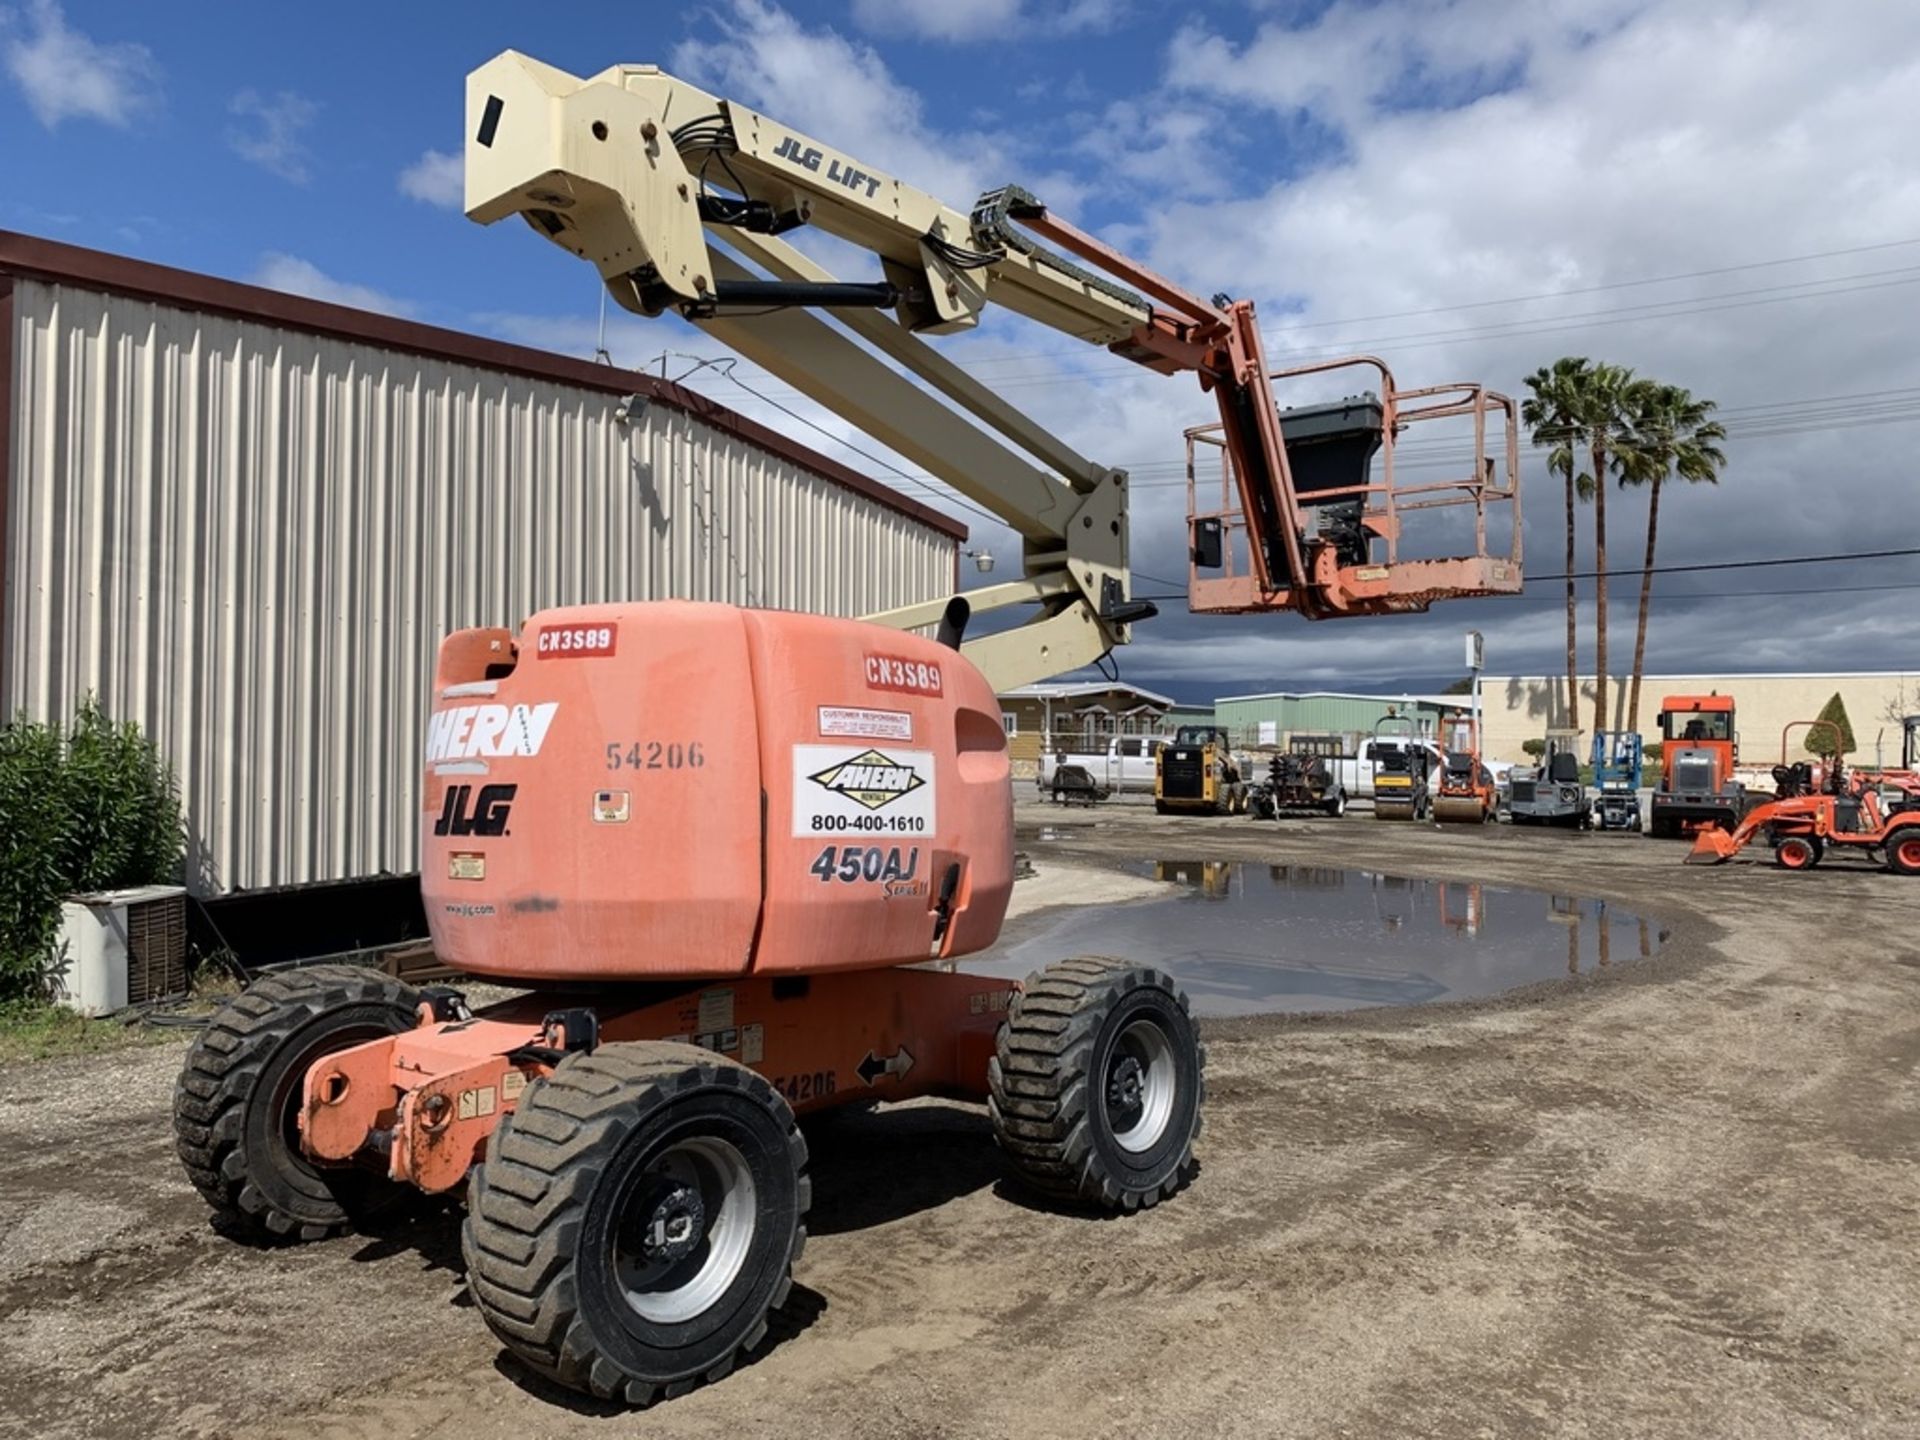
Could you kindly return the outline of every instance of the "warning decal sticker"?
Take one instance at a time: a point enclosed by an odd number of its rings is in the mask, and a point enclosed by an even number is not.
[[[846,832],[915,834],[932,832],[936,816],[934,755],[930,752],[876,747],[817,745],[794,745],[793,834],[799,836]]]
[[[912,738],[912,715],[907,712],[847,706],[823,706],[817,708],[819,732],[823,736],[855,736],[909,742]]]

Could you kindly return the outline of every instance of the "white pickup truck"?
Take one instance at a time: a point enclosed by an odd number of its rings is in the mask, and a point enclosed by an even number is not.
[[[1112,738],[1104,751],[1084,752],[1043,750],[1039,760],[1038,786],[1043,796],[1053,795],[1057,774],[1063,766],[1080,767],[1100,790],[1111,794],[1124,793],[1153,794],[1155,785],[1157,751],[1168,741],[1165,736],[1118,736]]]

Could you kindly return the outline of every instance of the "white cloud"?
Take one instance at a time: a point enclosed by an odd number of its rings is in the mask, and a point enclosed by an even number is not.
[[[674,49],[673,71],[727,98],[741,100],[840,150],[869,161],[964,211],[980,193],[1022,173],[1027,187],[1068,211],[1083,192],[1079,183],[1057,171],[1035,173],[1036,167],[1019,159],[1020,144],[1006,136],[978,129],[945,130],[928,120],[920,94],[898,80],[874,49],[829,29],[811,30],[767,0],[731,0],[719,32],[710,40],[689,40]]]
[[[67,25],[62,9],[54,0],[32,0],[22,15],[0,15],[0,20],[24,19],[26,33],[5,43],[5,65],[39,121],[49,129],[70,118],[91,119],[121,127],[160,105],[160,70],[146,46],[129,42],[101,43]]]
[[[1068,0],[1065,4],[1047,2],[1031,7],[1019,0],[854,0],[852,12],[856,25],[875,34],[906,36],[935,42],[962,43],[989,41],[1013,42],[1025,37],[1066,35],[1111,29],[1127,9],[1127,0]]]
[[[398,178],[398,189],[410,198],[444,208],[459,209],[463,206],[464,184],[463,156],[430,149],[402,171]]]
[[[417,314],[417,307],[371,287],[330,277],[304,258],[277,252],[267,252],[249,278],[252,284],[362,310],[408,318]]]
[[[1432,307],[1584,288],[1920,237],[1920,181],[1905,158],[1911,98],[1920,82],[1920,13],[1851,3],[1821,9],[1733,0],[1651,9],[1484,4],[1337,7],[1308,27],[1272,22],[1238,46],[1190,29],[1167,46],[1168,91],[1151,102],[1205,110],[1209,83],[1232,96],[1242,130],[1304,122],[1338,138],[1316,165],[1275,184],[1245,152],[1216,160],[1235,198],[1181,177],[1189,136],[1170,132],[1136,169],[1190,197],[1148,207],[1133,248],[1206,293],[1218,287],[1259,299],[1267,332],[1283,360],[1361,348],[1386,355],[1403,385],[1476,377],[1517,393],[1525,374],[1563,352],[1612,358],[1717,399],[1729,412],[1731,466],[1718,490],[1668,489],[1661,508],[1663,564],[1920,543],[1920,516],[1902,487],[1914,421],[1768,434],[1748,406],[1920,386],[1920,368],[1907,341],[1920,246],[1526,303],[1434,313]],[[1284,619],[1245,625],[1175,618],[1140,630],[1129,673],[1200,680],[1230,652],[1233,673],[1280,680],[1355,672],[1447,674],[1458,630],[1485,629],[1499,667],[1551,672],[1564,661],[1554,584],[1514,601],[1441,605],[1427,618],[1306,627]],[[1902,592],[1685,600],[1681,597],[1864,582],[1815,569],[1660,578],[1649,644],[1649,667],[1806,668],[1808,655],[1867,668],[1881,663],[1886,619]],[[1557,573],[1563,532],[1558,488],[1525,453],[1530,571]],[[1136,503],[1136,560],[1143,570],[1179,575],[1177,496]],[[1630,569],[1643,541],[1644,499],[1614,491],[1609,508],[1610,565]],[[1614,579],[1609,661],[1623,669],[1631,657],[1635,580]],[[1826,541],[1816,512],[1879,516],[1870,545]],[[1777,286],[1846,275],[1867,289],[1803,300]],[[1190,407],[1145,393],[1138,402],[1172,436]],[[1622,309],[1662,301],[1715,309],[1669,316]],[[1485,66],[1459,43],[1465,34],[1491,46]],[[1920,581],[1911,562],[1870,579]],[[1581,557],[1591,556],[1592,511],[1583,510]],[[1591,657],[1590,599],[1581,653]]]
[[[856,23],[871,32],[893,35],[910,35],[929,40],[970,41],[1004,36],[1021,11],[1021,0],[973,0],[969,3],[955,3],[951,0],[854,0],[852,13]]]
[[[228,107],[231,114],[253,122],[253,128],[229,130],[228,145],[245,159],[292,183],[304,184],[309,180],[311,155],[303,137],[319,113],[319,105],[296,92],[281,91],[268,98],[249,88],[236,94]]]
[[[1272,21],[1237,43],[1194,29],[1166,41],[1164,87],[1137,98],[1125,148],[1107,142],[1121,111],[1065,117],[1069,195],[1093,186],[1131,212],[1102,233],[1205,295],[1221,289],[1258,299],[1278,362],[1358,347],[1384,354],[1405,386],[1478,377],[1516,394],[1526,373],[1564,352],[1618,360],[1721,401],[1734,432],[1731,467],[1718,489],[1668,489],[1662,503],[1661,558],[1666,564],[1920,543],[1920,520],[1905,481],[1917,405],[1840,429],[1756,425],[1745,407],[1877,391],[1920,392],[1910,333],[1920,246],[1542,300],[1445,311],[1503,297],[1557,293],[1920,237],[1920,180],[1906,152],[1911,96],[1920,90],[1920,8],[1893,13],[1855,0],[1815,12],[1783,0],[1701,0],[1684,8],[1462,0],[1448,6],[1400,3],[1332,9],[1310,27]],[[727,39],[682,46],[673,68],[962,205],[984,184],[1012,179],[1073,210],[1037,169],[1067,162],[1023,151],[1022,137],[946,123],[866,45],[751,0],[735,0]],[[1512,600],[1440,604],[1430,615],[1312,625],[1290,617],[1185,617],[1174,603],[1120,658],[1129,677],[1222,693],[1309,681],[1346,685],[1456,674],[1459,632],[1482,629],[1497,669],[1552,673],[1563,664],[1557,583]],[[1149,576],[1185,577],[1183,430],[1215,414],[1191,379],[1163,379],[994,308],[977,333],[935,343],[1093,458],[1134,472],[1134,564]],[[1908,591],[1719,598],[1723,593],[1920,581],[1920,563],[1894,562],[1867,572],[1821,568],[1660,578],[1648,659],[1653,669],[1878,666],[1902,644]],[[1525,453],[1529,571],[1560,570],[1560,487]],[[690,383],[913,494],[918,488],[834,446],[706,371]],[[1644,499],[1615,491],[1610,508],[1611,564],[1632,567],[1643,537]],[[609,343],[619,359],[695,347],[675,321],[671,336],[620,320]],[[1811,299],[1729,293],[1852,274],[1870,288]],[[1611,649],[1616,668],[1630,661],[1635,583],[1614,580]],[[776,380],[741,367],[749,384],[839,433],[845,428]],[[1019,551],[1005,531],[948,502],[1010,564]],[[1726,307],[1675,316],[1622,311],[1654,300]],[[1196,52],[1221,67],[1221,92],[1188,81]],[[1323,39],[1320,68],[1278,61]],[[565,349],[591,350],[591,316],[571,328]],[[1297,127],[1332,141],[1302,153],[1286,143]],[[525,339],[554,344],[547,322],[526,321]],[[1582,511],[1582,564],[1591,553],[1591,511]],[[1591,618],[1583,620],[1582,663],[1591,663]]]

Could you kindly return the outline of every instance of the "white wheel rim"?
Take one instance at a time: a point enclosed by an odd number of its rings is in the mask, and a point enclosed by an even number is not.
[[[625,1215],[616,1227],[615,1266],[619,1287],[628,1306],[645,1320],[660,1324],[684,1323],[705,1313],[729,1290],[741,1272],[753,1242],[757,1224],[757,1194],[751,1168],[736,1146],[716,1136],[702,1136],[678,1141],[651,1157],[631,1192],[630,1204],[650,1204],[649,1195],[656,1187],[683,1187],[698,1195],[701,1206],[697,1242],[679,1263],[663,1264],[635,1251],[625,1240],[632,1240]],[[681,1217],[677,1214],[667,1219],[669,1227]],[[672,1237],[653,1234],[655,1240]]]
[[[1109,1064],[1105,1097],[1116,1144],[1131,1154],[1148,1151],[1163,1138],[1171,1120],[1178,1084],[1177,1069],[1172,1042],[1159,1024],[1146,1018],[1133,1022],[1117,1037]],[[1123,1130],[1115,1121],[1116,1100],[1112,1092],[1117,1071],[1128,1060],[1138,1067],[1139,1113]]]

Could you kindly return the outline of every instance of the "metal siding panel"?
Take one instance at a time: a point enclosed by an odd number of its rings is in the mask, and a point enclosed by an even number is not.
[[[15,281],[7,629],[0,706],[45,718],[68,714],[91,689],[112,715],[140,720],[178,770],[189,823],[189,879],[201,893],[408,871],[417,866],[417,737],[423,732],[435,648],[445,631],[473,624],[516,624],[543,606],[634,598],[702,598],[851,615],[943,596],[951,589],[953,539],[671,407],[653,405],[631,430],[614,422],[615,395],[40,280]]]

